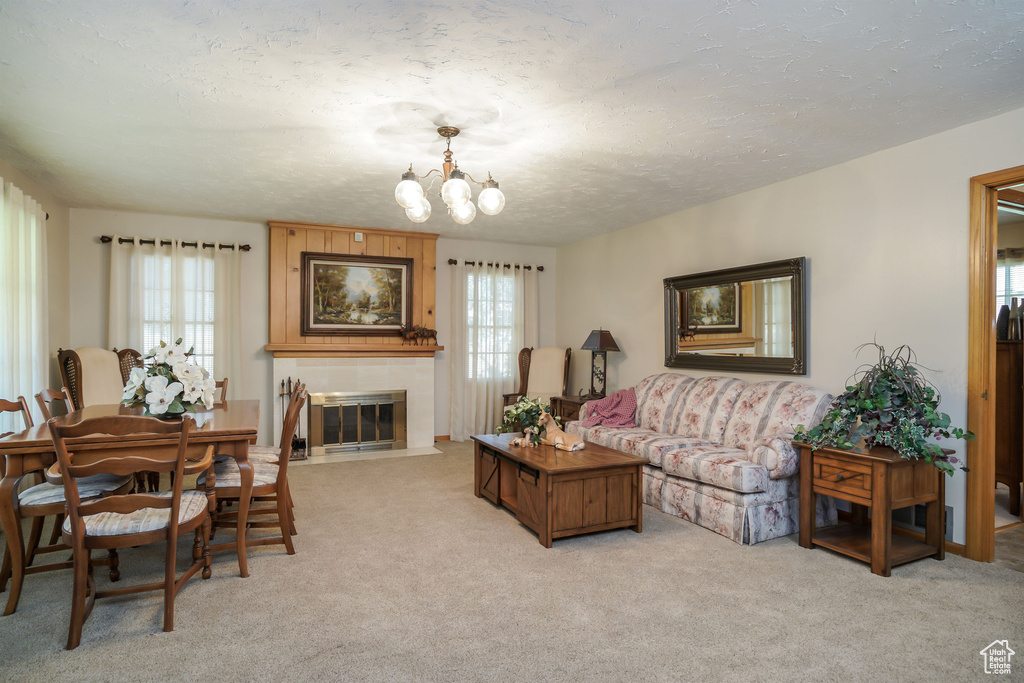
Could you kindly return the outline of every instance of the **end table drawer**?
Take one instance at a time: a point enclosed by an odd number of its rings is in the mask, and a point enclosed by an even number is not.
[[[815,455],[813,462],[813,485],[815,489],[821,489],[829,492],[843,494],[869,500],[871,496],[872,480],[870,467],[856,463],[820,455]]]

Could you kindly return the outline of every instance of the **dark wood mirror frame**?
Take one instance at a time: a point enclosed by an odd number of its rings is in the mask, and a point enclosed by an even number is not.
[[[805,375],[807,371],[806,308],[804,280],[805,257],[790,259],[664,279],[665,313],[665,366],[672,367],[779,374]],[[679,352],[678,345],[681,312],[679,308],[680,292],[694,288],[776,278],[791,277],[791,316],[793,340],[793,357],[781,357],[717,356]]]

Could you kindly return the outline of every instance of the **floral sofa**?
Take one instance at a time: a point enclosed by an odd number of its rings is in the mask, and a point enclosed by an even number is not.
[[[791,442],[797,425],[813,426],[823,417],[833,397],[820,389],[790,381],[771,381],[752,383],[729,377],[694,378],[674,372],[645,377],[635,388],[637,404],[634,427],[581,426],[587,415],[587,404],[582,407],[579,421],[569,422],[564,430],[590,441],[649,459],[651,463],[643,468],[643,502],[714,531],[742,544],[753,544],[799,531],[799,455]],[[816,518],[819,526],[836,523],[836,512],[833,499],[820,496]]]

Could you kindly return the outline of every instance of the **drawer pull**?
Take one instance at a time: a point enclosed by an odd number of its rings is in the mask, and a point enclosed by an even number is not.
[[[842,481],[844,478],[844,474],[842,473],[840,473],[836,475],[836,481]]]

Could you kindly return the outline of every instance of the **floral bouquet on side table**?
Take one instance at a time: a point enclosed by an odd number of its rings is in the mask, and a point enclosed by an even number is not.
[[[162,341],[144,357],[147,366],[132,368],[121,403],[127,406],[145,405],[145,414],[153,416],[174,416],[197,411],[200,404],[207,409],[213,408],[216,381],[210,378],[206,370],[189,359],[195,347],[185,351],[182,346],[181,337],[172,345]]]

